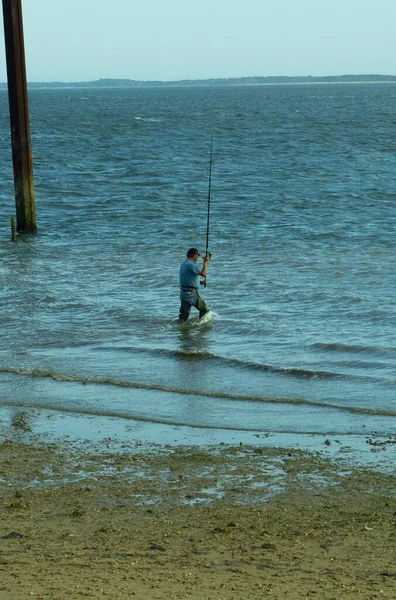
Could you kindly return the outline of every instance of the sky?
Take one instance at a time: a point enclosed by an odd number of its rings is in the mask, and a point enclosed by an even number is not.
[[[319,76],[349,74],[377,74],[396,75],[396,36],[393,29],[396,19],[396,0],[22,0],[27,74],[28,81],[91,81],[103,78],[121,78],[150,81],[157,80],[165,81],[255,76]],[[1,29],[0,60],[0,82],[7,81],[3,26]]]

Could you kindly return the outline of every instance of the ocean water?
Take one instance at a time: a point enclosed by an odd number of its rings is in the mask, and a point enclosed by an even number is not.
[[[29,94],[38,233],[11,242],[10,217],[15,213],[7,93],[0,91],[0,324],[0,405],[4,410],[29,409],[73,416],[109,417],[107,432],[116,434],[123,423],[152,425],[194,431],[195,436],[221,431],[265,435],[394,435],[396,431],[396,268],[396,86],[389,84],[349,84],[184,88],[31,90]],[[212,312],[210,321],[202,324],[195,318],[182,327],[177,322],[179,305],[178,268],[190,246],[205,250],[210,144],[214,134],[209,248],[214,253],[209,265],[208,287],[201,291]]]

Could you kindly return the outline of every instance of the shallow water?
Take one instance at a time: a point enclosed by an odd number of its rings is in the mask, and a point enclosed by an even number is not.
[[[396,153],[395,86],[382,84],[269,86],[195,89],[182,88],[131,90],[32,90],[29,97],[39,235],[19,237],[16,245],[10,242],[9,219],[14,210],[12,172],[6,92],[0,92],[0,173],[1,177],[0,264],[0,402],[2,406],[25,406],[67,413],[108,416],[115,432],[123,419],[154,424],[176,427],[191,426],[203,433],[214,430],[266,433],[364,435],[371,431],[385,436],[395,433],[396,314],[395,291]],[[205,247],[210,138],[214,131],[210,248],[214,252],[204,296],[213,313],[210,323],[191,322],[181,328],[178,323],[178,269],[189,246]]]

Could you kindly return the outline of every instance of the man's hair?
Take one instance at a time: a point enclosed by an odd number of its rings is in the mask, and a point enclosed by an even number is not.
[[[200,255],[199,254],[198,250],[195,248],[190,248],[187,253],[187,257],[191,257],[195,255],[196,254]]]

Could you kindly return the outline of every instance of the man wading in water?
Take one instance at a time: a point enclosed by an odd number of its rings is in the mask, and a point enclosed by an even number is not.
[[[181,290],[180,293],[181,304],[179,318],[180,323],[187,321],[190,314],[191,306],[194,306],[199,312],[200,319],[209,311],[203,298],[199,295],[198,288],[199,284],[206,286],[206,280],[198,280],[199,276],[206,278],[208,267],[209,256],[207,254],[203,260],[203,268],[196,264],[199,256],[199,251],[195,248],[190,248],[187,253],[187,259],[181,264],[179,277]]]

